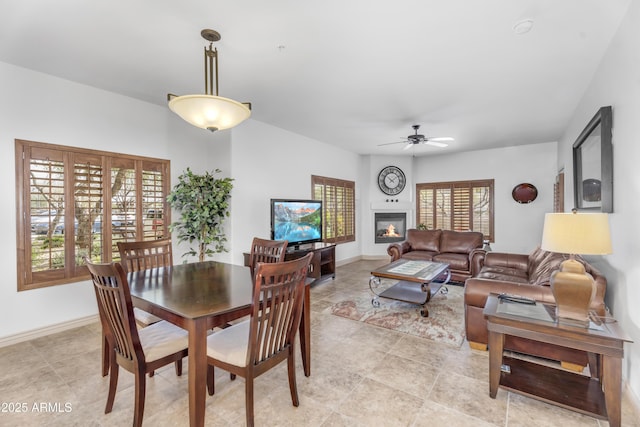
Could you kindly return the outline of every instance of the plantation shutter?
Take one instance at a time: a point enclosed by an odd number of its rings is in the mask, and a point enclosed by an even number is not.
[[[434,199],[435,190],[430,188],[423,188],[418,191],[417,210],[417,224],[423,225],[428,229],[436,229],[434,221],[435,216],[434,211],[435,204]]]
[[[355,240],[355,182],[324,177],[312,176],[312,198],[323,201],[323,241],[330,243],[339,243]]]
[[[102,230],[103,196],[103,173],[102,158],[96,155],[80,154],[74,154],[74,167],[73,188],[74,196],[71,200],[75,219],[73,224],[66,224],[65,229],[72,226],[76,233],[65,233],[75,239],[76,254],[75,259],[75,268],[84,265],[83,257],[87,256],[92,259],[103,260],[103,234]]]
[[[163,218],[166,200],[166,196],[168,193],[168,183],[164,178],[166,173],[162,164],[154,162],[144,162],[142,172],[143,199],[142,214],[144,218],[143,223],[143,240],[154,240],[162,238],[168,234],[167,225]]]
[[[65,202],[65,156],[62,151],[37,147],[31,147],[24,151],[24,155],[28,173],[23,182],[28,185],[28,200],[25,211],[28,218],[29,230],[21,230],[25,235],[44,235],[43,243],[40,250],[25,252],[25,263],[28,268],[18,269],[19,277],[27,281],[52,280],[60,280],[66,277],[65,267],[67,262],[63,237],[56,234],[64,222]]]
[[[453,190],[452,211],[452,229],[456,231],[467,231],[471,230],[470,223],[472,216],[471,212],[472,200],[470,196],[471,191],[469,186],[454,186]]]
[[[120,259],[117,243],[136,240],[136,225],[138,221],[136,213],[136,200],[137,196],[136,185],[135,161],[132,159],[111,159],[110,178],[111,189],[110,200],[110,205],[112,232],[111,247],[112,258],[115,262]]]
[[[451,190],[448,188],[436,188],[435,191],[435,218],[434,222],[436,226],[436,229],[450,229],[451,227],[450,223],[451,217]]]
[[[446,182],[417,184],[416,193],[418,197],[416,217],[417,224],[423,225],[428,229],[439,229],[461,231],[481,231],[486,239],[493,241],[493,180]]]
[[[117,242],[124,241],[157,239],[168,235],[169,212],[166,197],[169,192],[170,161],[26,141],[15,140],[16,160],[17,256],[18,291],[82,280],[88,277],[88,271],[84,265],[85,255],[95,262],[107,262],[119,260]]]

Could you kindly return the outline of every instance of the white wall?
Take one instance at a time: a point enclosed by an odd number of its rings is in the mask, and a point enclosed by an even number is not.
[[[356,181],[356,212],[360,211],[360,187],[358,181],[361,156],[261,122],[251,120],[234,129],[231,147],[232,175],[234,179],[234,189],[232,194],[231,241],[233,251],[230,255],[231,262],[235,264],[243,264],[242,253],[248,251],[253,237],[269,238],[270,230],[270,198],[297,198],[302,199],[311,197],[311,175],[316,175]],[[340,244],[336,249],[336,257],[338,262],[360,256],[360,245],[357,241],[352,243]],[[360,229],[355,230],[359,238]]]
[[[609,215],[612,236],[613,254],[605,257],[594,257],[590,260],[606,275],[608,282],[606,301],[613,315],[635,343],[626,345],[623,374],[636,397],[640,395],[640,311],[637,306],[640,301],[640,223],[637,216],[640,211],[640,174],[638,170],[640,157],[640,66],[640,2],[636,1],[630,3],[628,12],[601,63],[590,85],[559,142],[558,151],[558,165],[565,168],[565,207],[573,207],[572,145],[582,130],[601,106],[611,105],[613,112],[613,124],[614,212]]]
[[[218,151],[211,143],[212,138],[222,139],[199,131],[173,115],[167,108],[150,104],[31,71],[0,62],[0,91],[4,99],[0,106],[0,182],[3,189],[5,208],[0,210],[0,223],[4,225],[0,249],[0,268],[3,272],[3,280],[0,289],[0,338],[97,314],[95,295],[88,281],[21,292],[17,292],[16,251],[15,170],[14,139],[21,139],[167,159],[171,160],[172,167],[171,174],[173,182],[186,166],[191,166],[195,171],[212,167],[220,158],[220,166],[228,168],[229,155],[228,142],[222,141],[221,157],[215,156]]]
[[[415,157],[414,174],[414,192],[416,183],[487,179],[494,179],[495,242],[491,243],[492,250],[499,252],[528,253],[540,244],[545,213],[553,211],[553,185],[558,171],[556,167],[556,142],[545,143],[429,157]],[[538,197],[530,204],[519,204],[512,199],[512,188],[521,183],[531,183],[538,189]]]

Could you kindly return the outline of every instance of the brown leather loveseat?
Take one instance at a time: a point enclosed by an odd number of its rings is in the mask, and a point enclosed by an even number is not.
[[[523,296],[544,302],[555,303],[549,282],[552,273],[559,269],[561,262],[568,258],[568,255],[549,252],[537,248],[530,255],[489,252],[485,255],[484,264],[477,276],[469,279],[465,283],[464,301],[465,313],[465,327],[467,340],[472,348],[487,349],[488,338],[487,323],[482,313],[489,293],[504,293]],[[515,337],[505,336],[505,349],[563,362],[568,367],[575,365],[576,370],[587,365],[587,355],[583,352]],[[576,258],[585,265],[586,272],[592,276],[596,283],[596,292],[590,307],[599,315],[604,316],[606,311],[604,300],[607,283],[606,278],[597,270],[581,258]]]
[[[483,234],[479,232],[462,232],[446,230],[428,230],[408,229],[406,241],[390,244],[387,251],[393,261],[400,259],[424,260],[447,263],[450,267],[452,281],[463,282],[468,278],[474,276],[480,271],[485,253],[483,249]]]

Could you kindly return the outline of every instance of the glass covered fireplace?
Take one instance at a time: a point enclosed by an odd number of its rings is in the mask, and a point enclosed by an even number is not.
[[[375,213],[374,224],[375,222],[375,243],[390,243],[405,240],[406,228],[406,212],[392,213],[382,212],[380,213]]]

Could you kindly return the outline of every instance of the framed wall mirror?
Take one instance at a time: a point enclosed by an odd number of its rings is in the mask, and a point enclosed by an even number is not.
[[[600,108],[596,114],[581,133],[573,145],[574,203],[577,210],[595,210],[609,213],[613,212],[613,165],[612,132],[612,110],[610,106]]]

